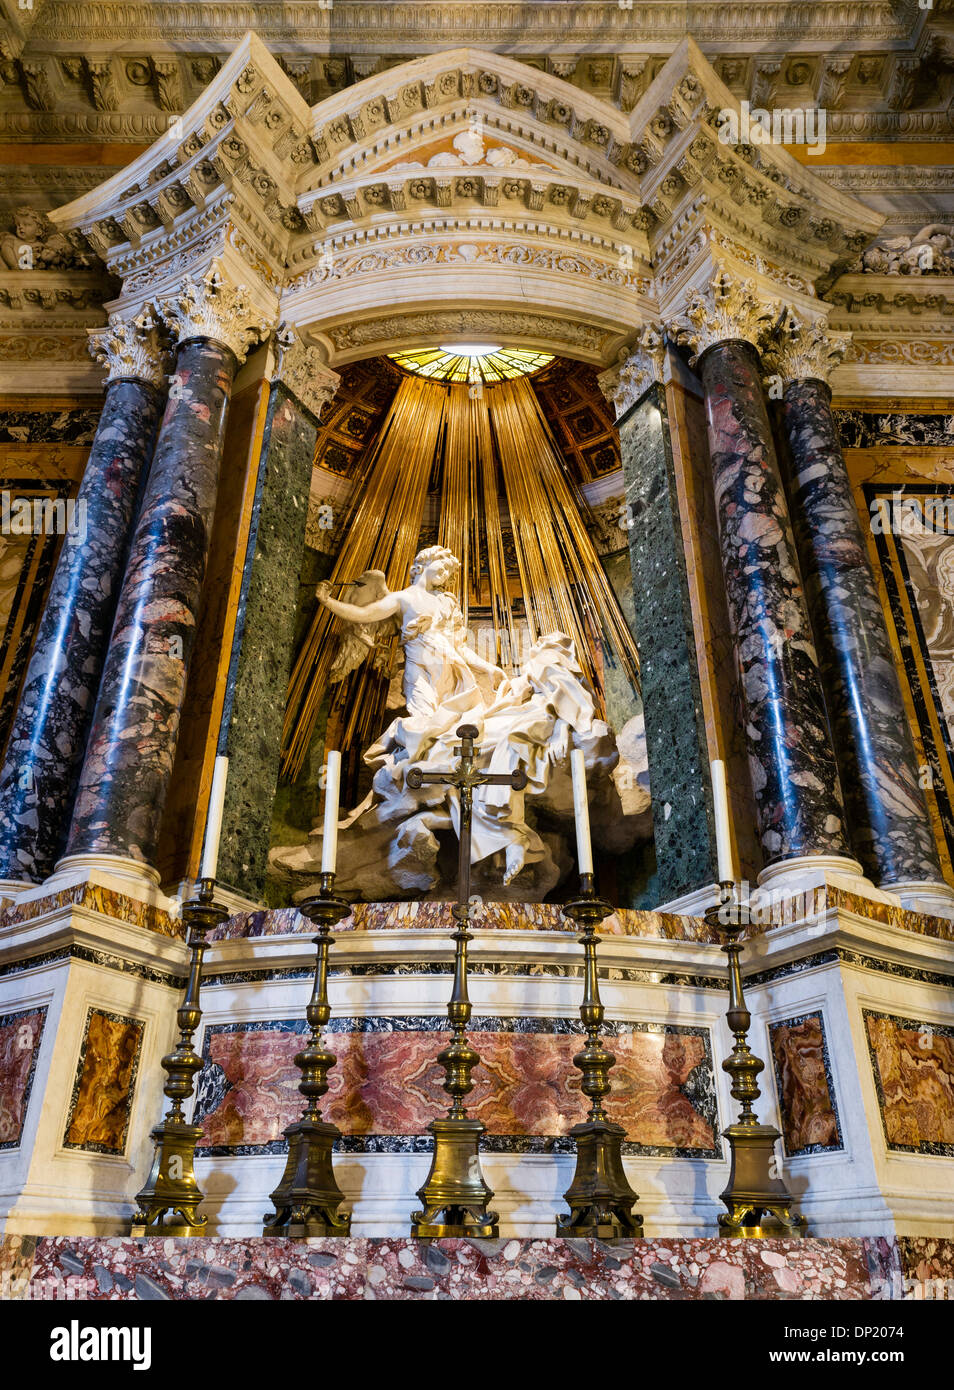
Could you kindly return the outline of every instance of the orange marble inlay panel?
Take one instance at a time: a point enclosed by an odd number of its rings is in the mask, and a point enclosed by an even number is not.
[[[125,1150],[132,1100],[145,1026],[141,1021],[90,1008],[85,1031],[63,1146],[103,1153],[123,1154]]]
[[[888,1148],[954,1157],[954,1030],[936,1024],[864,1010],[864,1016],[872,1065]]]

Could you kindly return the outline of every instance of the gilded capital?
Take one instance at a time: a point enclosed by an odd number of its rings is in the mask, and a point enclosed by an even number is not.
[[[325,366],[318,348],[303,343],[289,325],[281,325],[275,336],[276,364],[273,380],[279,381],[317,418],[325,404],[333,397],[340,383],[340,376]]]
[[[705,350],[714,344],[732,340],[745,340],[759,349],[766,334],[779,316],[781,308],[778,302],[760,299],[754,279],[740,279],[724,268],[720,268],[704,290],[692,290],[685,312],[667,323],[667,332],[672,341],[691,347],[690,365],[694,365]]]
[[[178,342],[193,338],[209,339],[224,345],[242,362],[255,341],[267,333],[271,325],[264,311],[255,304],[247,287],[243,284],[236,285],[215,263],[200,280],[186,274],[177,295],[158,300],[157,312]]]
[[[779,374],[785,382],[809,379],[817,379],[827,383],[832,372],[845,357],[850,341],[850,336],[831,333],[824,318],[800,318],[790,309],[786,309],[784,316],[766,345],[763,355],[764,364],[768,370]]]
[[[621,417],[643,394],[653,382],[662,382],[666,348],[665,338],[661,325],[647,324],[643,328],[632,347],[620,350],[617,365],[600,374],[597,380],[605,397],[613,403],[617,418]]]
[[[109,370],[105,382],[136,379],[157,388],[162,386],[168,373],[168,359],[158,331],[159,325],[150,308],[146,307],[131,319],[117,313],[110,316],[106,327],[89,331],[89,350],[94,359]]]

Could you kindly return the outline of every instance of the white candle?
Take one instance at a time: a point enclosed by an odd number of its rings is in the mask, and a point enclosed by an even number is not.
[[[228,773],[228,757],[218,755],[215,760],[199,878],[216,879],[219,848],[223,819],[226,785]]]
[[[734,881],[735,877],[731,844],[731,836],[729,810],[725,765],[722,760],[712,760],[710,765],[716,832],[718,875],[720,882]]]
[[[571,751],[571,763],[579,874],[593,874],[593,864],[588,807],[585,764],[583,750],[574,747]]]
[[[338,828],[338,815],[341,755],[340,751],[330,749],[326,754],[325,798],[322,847],[321,874],[335,874]]]

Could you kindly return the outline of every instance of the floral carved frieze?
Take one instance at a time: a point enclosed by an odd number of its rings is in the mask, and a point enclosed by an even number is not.
[[[464,334],[483,338],[551,345],[556,343],[579,350],[593,357],[600,357],[611,335],[608,331],[573,320],[505,310],[475,310],[433,311],[393,315],[329,327],[327,332],[336,350],[343,353],[383,343],[403,344],[412,339],[437,341]]]

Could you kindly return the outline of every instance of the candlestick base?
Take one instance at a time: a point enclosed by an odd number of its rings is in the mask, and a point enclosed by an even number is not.
[[[425,1209],[412,1214],[411,1236],[422,1238],[478,1237],[495,1239],[498,1235],[498,1215],[486,1209],[494,1194],[482,1177],[479,1156],[479,1143],[486,1127],[479,1121],[470,1117],[458,1118],[445,1117],[433,1120],[427,1127],[435,1141],[431,1167],[427,1180],[417,1194]]]
[[[263,1235],[299,1239],[330,1236],[346,1236],[350,1234],[351,1213],[339,1213],[338,1209],[344,1198],[334,1176],[332,1157],[333,1146],[341,1134],[336,1125],[320,1119],[304,1118],[284,1131],[289,1143],[288,1157],[282,1180],[270,1198],[276,1210],[264,1218]]]
[[[195,1148],[202,1135],[202,1127],[168,1117],[150,1132],[155,1148],[152,1164],[144,1187],[137,1195],[137,1209],[133,1215],[130,1233],[133,1237],[152,1235],[187,1237],[205,1234],[206,1217],[197,1215],[197,1207],[205,1197],[197,1182],[194,1171]]]
[[[778,1237],[799,1238],[806,1234],[807,1223],[804,1217],[792,1211],[793,1199],[782,1179],[773,1175],[776,1142],[780,1137],[779,1131],[768,1125],[735,1123],[722,1132],[730,1144],[731,1166],[727,1188],[719,1196],[729,1210],[718,1217],[720,1236],[756,1238]]]
[[[630,1186],[623,1167],[621,1145],[625,1135],[623,1127],[606,1120],[589,1120],[575,1126],[568,1132],[576,1141],[577,1163],[573,1182],[563,1196],[571,1211],[557,1217],[556,1229],[559,1236],[602,1239],[639,1238],[643,1235],[643,1216],[631,1212],[639,1196]]]

